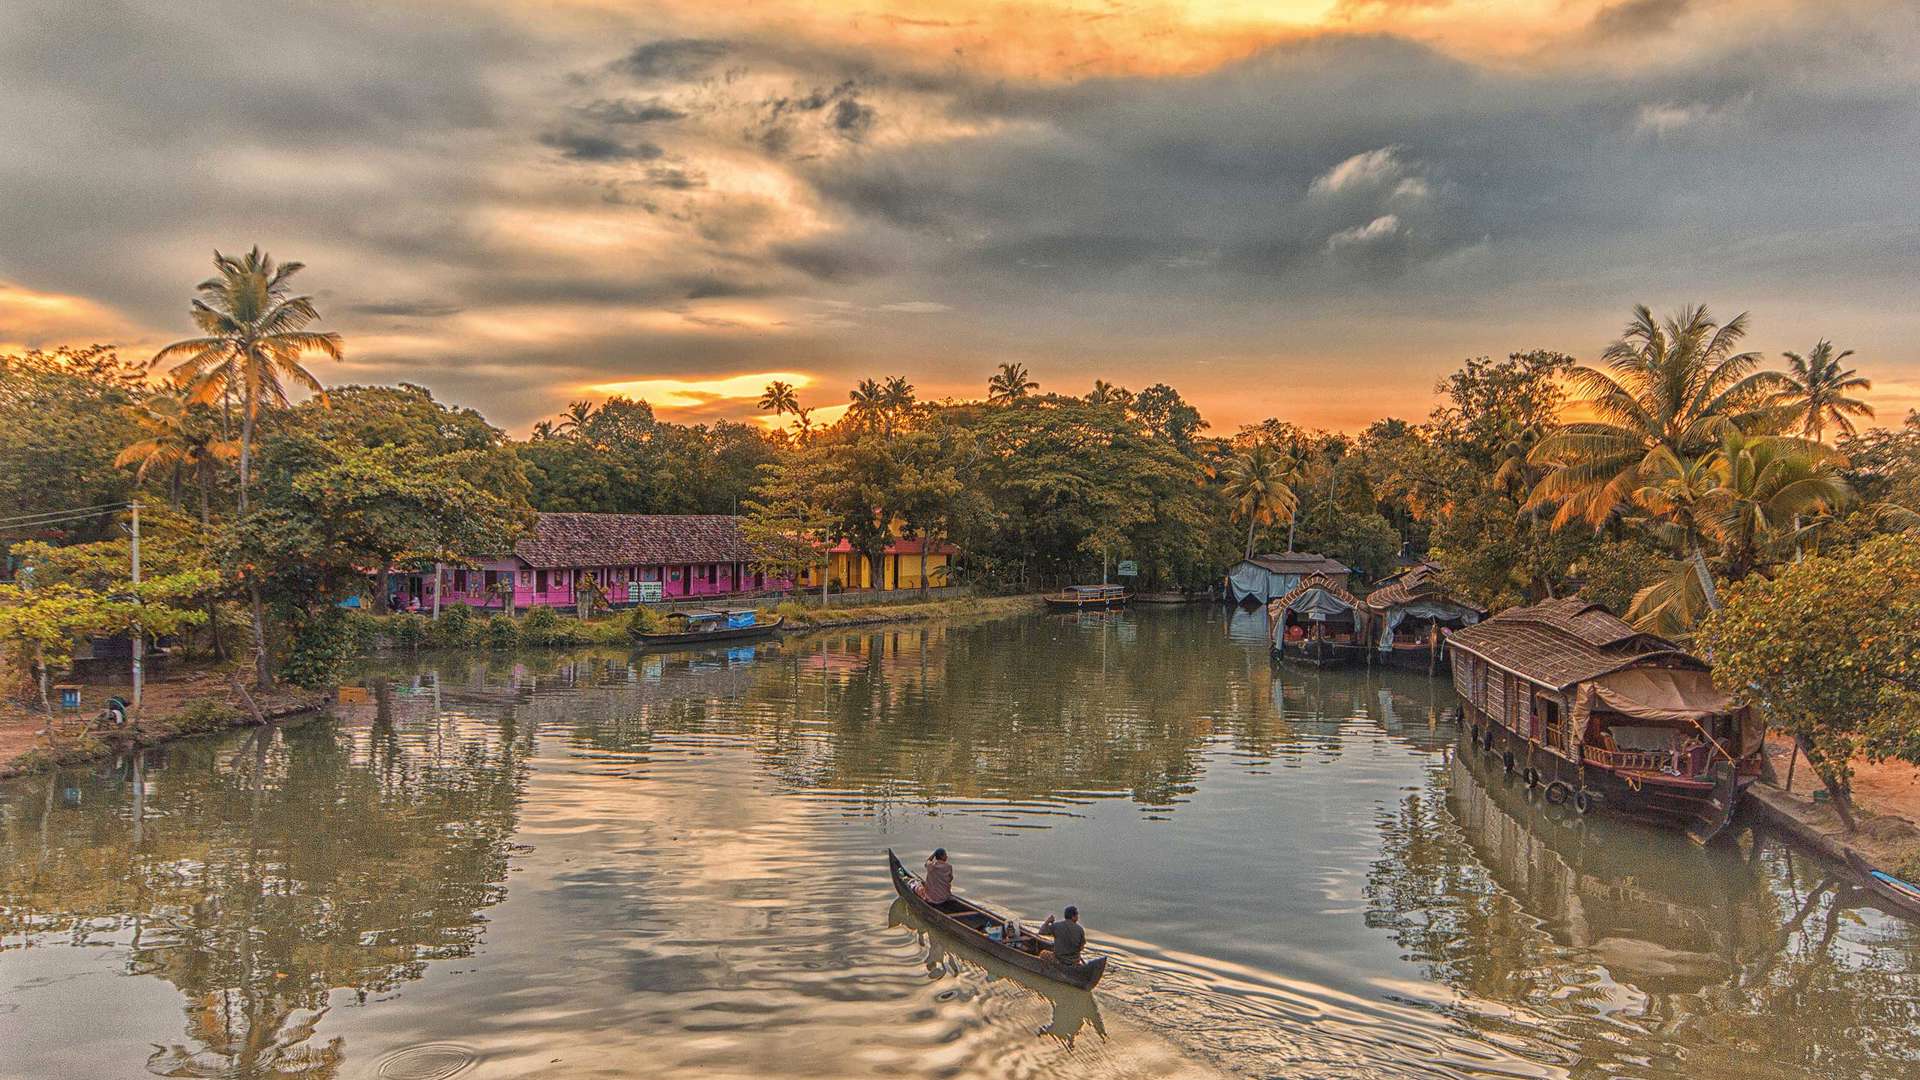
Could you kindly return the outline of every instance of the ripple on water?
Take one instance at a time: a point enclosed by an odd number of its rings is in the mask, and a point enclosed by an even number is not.
[[[458,1044],[442,1042],[418,1045],[400,1050],[382,1060],[376,1074],[384,1080],[446,1080],[470,1068],[480,1059],[474,1050]]]

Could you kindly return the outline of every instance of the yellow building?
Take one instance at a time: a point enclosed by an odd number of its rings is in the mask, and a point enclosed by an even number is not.
[[[828,551],[827,575],[830,589],[836,585],[843,591],[871,590],[918,589],[921,585],[923,541],[915,539],[894,539],[884,551],[880,566],[881,581],[876,584],[873,579],[873,568],[864,554],[854,550],[848,542],[843,541]],[[939,587],[947,582],[940,569],[950,565],[957,550],[949,545],[934,543],[926,548],[925,567],[929,587]],[[796,588],[820,587],[816,569],[811,568],[801,575]]]

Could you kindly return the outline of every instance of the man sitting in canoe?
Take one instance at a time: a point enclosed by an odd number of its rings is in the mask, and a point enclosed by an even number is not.
[[[1064,909],[1064,920],[1058,921],[1050,914],[1036,933],[1042,940],[1051,938],[1052,948],[1042,948],[1039,954],[1040,958],[1067,967],[1078,966],[1082,960],[1082,950],[1085,944],[1085,930],[1080,926],[1077,907],[1070,905]]]
[[[937,848],[925,862],[925,871],[922,882],[913,886],[914,891],[923,899],[936,906],[943,905],[952,898],[953,869],[945,848]]]

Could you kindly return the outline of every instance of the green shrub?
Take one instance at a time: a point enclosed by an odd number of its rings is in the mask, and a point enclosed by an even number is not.
[[[489,619],[485,627],[485,641],[490,648],[508,650],[516,648],[521,644],[520,628],[512,617],[504,614],[498,614]]]
[[[796,600],[789,599],[782,602],[773,609],[773,613],[782,617],[788,624],[803,625],[815,621],[815,610],[809,606]]]
[[[369,616],[332,607],[298,621],[291,638],[287,657],[279,672],[289,682],[305,688],[314,688],[330,684],[344,663],[353,656],[369,651],[360,644],[363,639],[370,640],[375,634],[363,632],[369,624]]]
[[[574,644],[579,638],[573,627],[574,620],[566,619],[551,607],[537,606],[528,611],[519,628],[522,643],[531,646],[548,646]]]
[[[451,648],[465,647],[474,644],[480,629],[472,609],[465,604],[457,603],[443,608],[438,619],[429,626],[427,640],[432,647]]]
[[[337,614],[341,633],[345,635],[346,647],[356,654],[370,654],[378,648],[386,630],[381,617],[362,609],[348,609],[334,608],[329,611]]]
[[[429,631],[429,620],[424,616],[413,613],[398,613],[388,617],[386,625],[386,639],[392,647],[411,650],[416,650],[426,641]]]
[[[222,730],[243,722],[247,716],[240,709],[225,701],[217,698],[199,698],[190,702],[179,712],[169,718],[171,725],[180,734],[204,733]]]
[[[642,604],[634,609],[627,619],[627,633],[630,638],[637,640],[644,634],[659,633],[665,631],[665,619],[660,613]]]

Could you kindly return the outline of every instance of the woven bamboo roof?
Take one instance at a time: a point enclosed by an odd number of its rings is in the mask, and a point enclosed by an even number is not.
[[[1447,643],[1521,677],[1558,690],[1650,660],[1703,669],[1707,666],[1665,639],[1638,631],[1602,606],[1576,597],[1552,600],[1528,607],[1509,609],[1475,625],[1453,632]]]
[[[648,515],[563,512],[539,514],[533,532],[515,544],[514,554],[530,566],[539,569],[739,562],[752,560],[756,555],[741,532],[738,518],[730,515]]]
[[[1269,608],[1284,611],[1297,599],[1314,590],[1321,590],[1351,609],[1357,609],[1361,601],[1340,584],[1339,578],[1326,574],[1313,574],[1304,578],[1290,591],[1270,603]]]
[[[1443,568],[1433,562],[1423,562],[1390,577],[1365,598],[1366,606],[1375,611],[1385,611],[1393,607],[1422,601],[1451,604],[1464,609],[1484,614],[1484,610],[1453,595],[1447,590],[1442,580]]]

